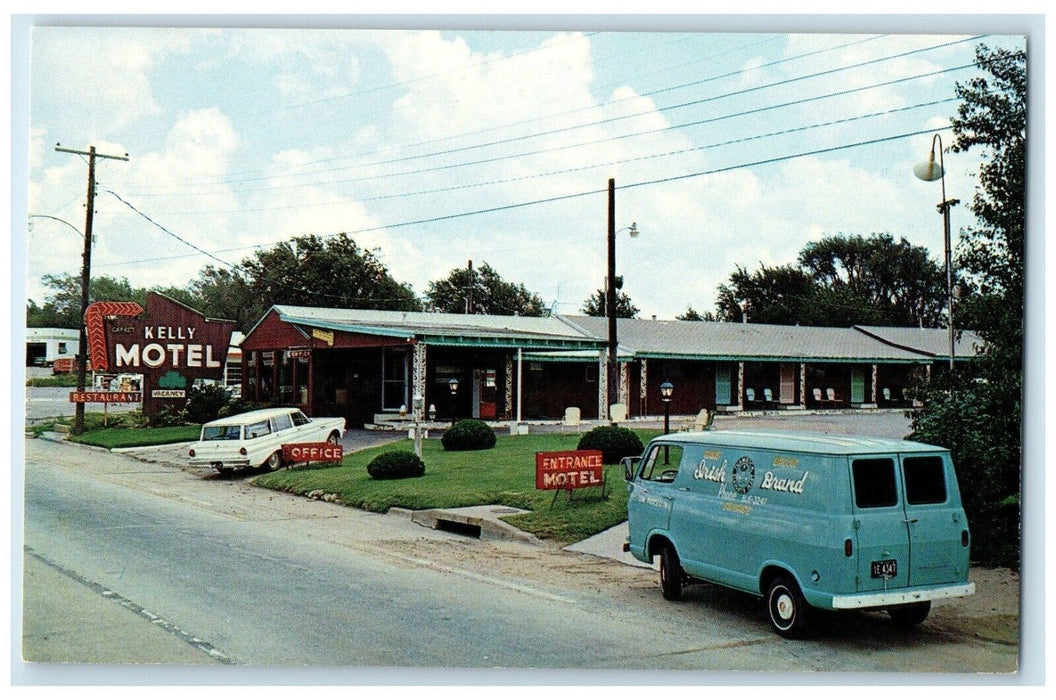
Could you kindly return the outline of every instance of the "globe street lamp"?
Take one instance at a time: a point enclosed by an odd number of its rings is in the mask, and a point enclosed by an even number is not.
[[[945,258],[945,268],[947,291],[948,313],[949,358],[949,367],[952,373],[954,369],[955,353],[953,303],[954,297],[952,275],[950,208],[959,203],[958,199],[947,199],[944,176],[945,172],[943,157],[943,149],[940,134],[935,134],[932,141],[931,149],[928,160],[917,164],[913,169],[915,176],[924,181],[940,181],[942,200],[938,206],[938,210],[943,218]],[[938,144],[939,162],[935,161],[936,143]]]

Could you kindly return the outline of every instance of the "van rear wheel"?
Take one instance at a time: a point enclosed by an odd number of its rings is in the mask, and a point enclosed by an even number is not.
[[[676,551],[672,545],[668,544],[662,550],[660,556],[660,577],[662,594],[665,599],[671,601],[676,601],[680,599],[683,586],[684,574]]]
[[[910,604],[889,608],[888,613],[895,625],[901,629],[906,630],[911,630],[924,621],[930,613],[931,601],[926,602]]]
[[[809,606],[795,581],[786,575],[779,575],[770,581],[766,591],[766,599],[769,618],[771,625],[778,635],[787,638],[800,638],[805,637],[808,625]]]

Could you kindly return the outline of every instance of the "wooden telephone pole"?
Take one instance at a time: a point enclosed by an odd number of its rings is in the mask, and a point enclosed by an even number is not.
[[[88,152],[63,148],[57,143],[55,151],[88,156],[88,175],[87,208],[82,259],[81,292],[81,302],[79,322],[80,333],[77,360],[77,391],[84,392],[87,370],[88,344],[84,318],[89,302],[91,248],[93,237],[93,222],[95,191],[95,162],[97,157],[128,161],[128,153],[122,156],[98,154],[94,146],[90,146]],[[75,408],[74,434],[81,434],[84,429],[84,403],[77,402]]]

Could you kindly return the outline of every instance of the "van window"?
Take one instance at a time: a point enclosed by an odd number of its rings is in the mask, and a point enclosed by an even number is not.
[[[270,423],[267,419],[259,422],[250,424],[245,427],[245,435],[246,439],[251,439],[266,435],[271,433]]]
[[[896,487],[894,461],[888,457],[879,459],[862,459],[853,461],[852,466],[856,507],[863,508],[889,507],[898,504]]]
[[[679,445],[658,445],[649,454],[642,469],[642,479],[661,482],[672,482],[677,474],[682,458],[683,448]]]
[[[903,467],[905,482],[907,503],[912,505],[944,503],[947,499],[945,475],[942,458],[934,455],[924,457],[908,457],[903,460]]]
[[[291,429],[293,425],[290,415],[283,413],[274,417],[275,431],[278,432]]]

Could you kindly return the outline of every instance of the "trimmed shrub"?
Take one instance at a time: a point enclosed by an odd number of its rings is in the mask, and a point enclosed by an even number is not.
[[[160,410],[148,417],[148,425],[153,428],[166,427],[172,427],[185,424],[185,422],[182,411],[178,411],[169,406],[163,406]]]
[[[638,436],[629,429],[618,426],[599,426],[584,434],[576,448],[580,450],[600,450],[603,454],[603,461],[607,464],[617,463],[625,456],[640,456],[644,449],[644,445]]]
[[[441,439],[444,449],[448,451],[462,451],[491,449],[496,443],[496,436],[493,429],[483,421],[476,419],[466,419],[458,422],[444,433]]]
[[[220,411],[227,406],[230,401],[230,395],[227,389],[221,385],[217,384],[191,388],[189,393],[184,415],[187,421],[193,423],[204,423],[214,420],[220,415]]]
[[[380,454],[371,461],[367,467],[368,474],[375,479],[397,479],[419,477],[424,475],[425,469],[425,464],[415,453],[404,451],[393,451]]]

